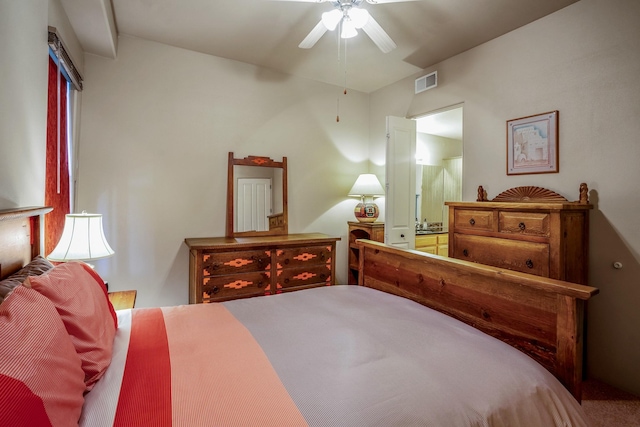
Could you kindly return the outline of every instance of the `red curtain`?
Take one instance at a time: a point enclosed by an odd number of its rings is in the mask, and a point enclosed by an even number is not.
[[[57,244],[62,234],[66,214],[70,213],[69,167],[67,133],[67,81],[61,73],[53,59],[49,57],[47,131],[46,155],[45,205],[54,207],[53,211],[45,216],[45,255],[51,253]]]

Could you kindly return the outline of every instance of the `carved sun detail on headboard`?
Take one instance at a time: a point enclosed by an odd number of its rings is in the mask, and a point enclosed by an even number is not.
[[[492,200],[493,201],[501,202],[510,201],[555,201],[564,202],[568,201],[566,198],[552,191],[545,188],[534,186],[522,186],[512,188],[501,193]]]

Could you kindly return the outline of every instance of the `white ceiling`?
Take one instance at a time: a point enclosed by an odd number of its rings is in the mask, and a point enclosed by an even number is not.
[[[118,35],[128,35],[255,65],[310,79],[340,86],[346,82],[338,60],[338,46],[335,32],[327,32],[312,49],[299,49],[298,45],[318,22],[322,12],[333,9],[330,2],[283,0],[61,0],[85,52],[114,58]],[[397,48],[389,53],[383,54],[363,32],[348,41],[347,74],[346,83],[349,88],[369,93],[416,73],[442,61],[574,3],[579,0],[422,0],[385,3],[362,4],[397,44]]]

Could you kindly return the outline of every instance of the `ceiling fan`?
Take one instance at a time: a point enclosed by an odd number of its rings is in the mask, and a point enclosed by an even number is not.
[[[366,9],[360,8],[360,6],[365,0],[294,0],[320,3],[328,1],[334,6],[333,10],[323,13],[320,21],[311,31],[299,45],[300,48],[308,49],[314,46],[320,38],[324,35],[327,30],[332,31],[340,26],[341,38],[345,39],[354,37],[358,34],[357,30],[361,29],[367,34],[383,53],[387,53],[398,47],[395,43]],[[369,4],[387,3],[412,0],[366,0]]]

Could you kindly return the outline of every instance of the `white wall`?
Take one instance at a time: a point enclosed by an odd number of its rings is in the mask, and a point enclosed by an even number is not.
[[[384,156],[384,115],[412,117],[464,102],[464,147],[463,200],[475,200],[477,185],[483,185],[490,198],[509,188],[524,185],[534,185],[548,188],[577,201],[580,182],[587,182],[594,209],[590,216],[590,284],[599,288],[601,293],[590,301],[588,315],[588,370],[591,375],[640,395],[640,309],[640,228],[638,224],[640,197],[635,185],[640,181],[640,145],[638,141],[640,133],[640,24],[640,3],[636,0],[582,0],[560,11],[383,89],[371,95],[371,155],[373,161]],[[560,172],[556,174],[506,176],[506,120],[559,109]],[[438,88],[417,95],[413,95],[414,79],[434,70],[438,71]],[[623,262],[623,269],[617,270],[612,267],[614,261]]]
[[[40,205],[44,204],[44,179],[47,97],[47,64],[48,58],[47,47],[47,0],[28,0],[20,1],[0,0],[0,35],[5,42],[0,44],[0,58],[3,58],[0,70],[0,208]]]
[[[0,57],[2,61],[0,68],[0,209],[24,206],[40,206],[44,204],[48,65],[48,25],[57,27],[71,50],[74,46],[77,50],[71,52],[74,57],[82,55],[76,37],[65,16],[58,0],[0,0],[0,36],[4,42],[0,44]]]
[[[463,140],[449,138],[425,133],[417,132],[416,137],[416,160],[424,164],[441,166],[444,159],[455,157],[460,157],[462,154],[463,144]]]
[[[352,220],[356,199],[345,196],[359,174],[368,170],[368,95],[351,90],[345,97],[337,87],[292,77],[241,63],[129,37],[120,37],[117,60],[86,55],[79,160],[78,210],[96,211],[104,214],[105,232],[116,256],[96,262],[96,268],[109,281],[110,289],[138,289],[137,306],[175,305],[188,302],[188,252],[184,238],[222,236],[225,232],[227,159],[230,150],[238,157],[261,154],[279,161],[285,155],[288,161],[290,233],[319,232],[342,238],[337,253],[337,283],[346,283],[347,221]],[[341,121],[336,123],[336,99],[341,97]]]

